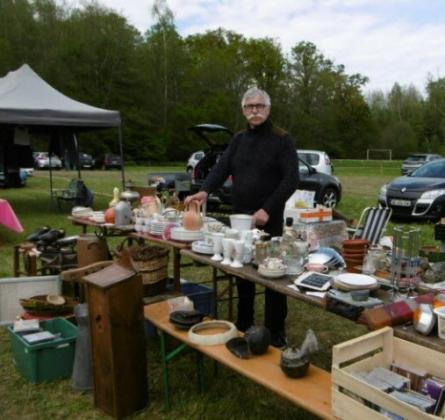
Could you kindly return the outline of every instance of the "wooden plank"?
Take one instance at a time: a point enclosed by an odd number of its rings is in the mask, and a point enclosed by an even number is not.
[[[140,239],[146,240],[163,246],[165,247],[169,247],[177,249],[186,249],[190,248],[191,244],[190,243],[182,242],[171,240],[164,239],[145,233],[136,232],[132,232],[127,235],[131,238]]]
[[[286,295],[322,307],[326,306],[325,300],[305,294],[290,288],[288,286],[292,284],[295,276],[284,276],[283,278],[275,279],[270,279],[262,277],[252,265],[246,265],[241,268],[233,268],[211,260],[211,257],[199,254],[196,253],[190,250],[181,250],[181,255],[188,257],[195,261],[215,268],[227,274],[247,280]]]
[[[333,361],[332,359],[333,366],[339,367],[343,363],[350,361],[363,356],[371,352],[381,348],[385,351],[391,351],[391,349],[384,349],[384,344],[388,342],[387,336],[392,340],[392,330],[389,326],[381,329],[348,341],[344,343],[338,344],[333,347]],[[388,359],[392,358],[392,354],[388,357]]]
[[[389,418],[372,409],[364,405],[360,402],[345,394],[340,392],[335,386],[332,390],[332,399],[333,403],[332,406],[333,414],[337,417],[341,419],[348,420],[355,420],[359,419],[368,420],[378,420],[387,419]]]
[[[270,346],[266,354],[245,360],[240,359],[233,355],[224,345],[210,346],[202,346],[191,343],[188,339],[187,332],[177,329],[168,321],[168,306],[167,301],[145,306],[144,310],[145,318],[165,332],[219,362],[283,397],[295,404],[313,413],[322,418],[333,418],[331,411],[331,382],[329,373],[311,364],[306,377],[298,379],[287,378],[279,366],[281,351]]]
[[[417,332],[412,325],[402,325],[394,327],[394,336],[420,345],[445,354],[445,340],[439,338],[438,336],[434,335],[425,336]]]
[[[394,338],[394,360],[400,363],[426,370],[427,372],[440,377],[445,377],[445,354],[429,348],[413,343],[398,338]]]
[[[426,420],[439,419],[438,417],[423,412],[416,408],[394,398],[380,390],[369,385],[352,376],[352,375],[340,369],[333,367],[332,372],[332,383],[338,387],[342,387],[358,396],[363,398],[381,407],[406,419],[414,419],[418,420],[422,419]]]

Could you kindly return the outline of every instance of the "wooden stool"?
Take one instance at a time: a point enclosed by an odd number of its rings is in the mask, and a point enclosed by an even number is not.
[[[18,277],[22,275],[27,276],[36,276],[38,271],[37,264],[37,255],[32,251],[36,245],[30,242],[26,242],[21,244],[14,246],[14,250],[13,269],[14,277]],[[21,259],[23,263],[24,271],[21,270]]]

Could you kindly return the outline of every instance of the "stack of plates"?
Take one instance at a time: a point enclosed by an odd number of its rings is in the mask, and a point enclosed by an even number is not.
[[[345,266],[345,262],[342,256],[336,251],[332,248],[326,247],[320,247],[317,251],[309,254],[308,257],[308,264],[320,264],[327,265],[331,269],[333,269]]]
[[[171,231],[171,239],[178,241],[186,242],[190,242],[202,240],[204,236],[203,231],[191,231],[187,230],[182,227],[174,227]]]
[[[194,252],[203,254],[212,255],[214,254],[213,247],[213,245],[208,242],[200,240],[201,241],[194,241],[192,244],[191,248]]]
[[[150,223],[149,228],[149,233],[156,236],[162,236],[163,233],[166,225],[168,224],[168,222],[160,221],[156,221],[152,220]]]
[[[93,210],[89,207],[85,207],[77,206],[73,208],[71,213],[73,217],[86,218],[92,217],[93,215]]]
[[[347,291],[351,290],[364,289],[373,289],[379,286],[377,280],[370,276],[362,274],[348,273],[344,274],[340,274],[334,277],[334,284],[338,289]]]
[[[258,273],[263,276],[269,278],[278,278],[283,277],[286,273],[287,267],[283,268],[275,269],[268,269],[260,266],[258,269]]]

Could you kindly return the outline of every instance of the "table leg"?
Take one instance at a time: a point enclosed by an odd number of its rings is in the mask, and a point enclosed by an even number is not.
[[[213,314],[215,319],[218,319],[218,292],[217,273],[217,269],[216,267],[212,267],[212,279],[213,289],[214,309],[214,314]]]
[[[204,385],[203,366],[203,355],[200,351],[196,351],[196,355],[198,383],[198,388],[200,392],[204,392]]]
[[[169,379],[168,363],[172,360],[178,355],[185,349],[187,348],[187,344],[183,343],[168,353],[166,339],[167,335],[164,331],[160,329],[161,351],[161,362],[163,374],[164,392],[165,405],[166,409],[170,409],[171,405],[171,392],[170,388]]]
[[[180,271],[181,257],[180,250],[175,248],[173,248],[173,269],[174,287],[175,291],[180,291]]]
[[[19,277],[20,275],[20,252],[19,254],[20,245],[15,245],[14,248],[14,254],[13,269],[14,277]]]
[[[165,333],[160,329],[161,351],[161,359],[163,375],[164,389],[164,395],[165,405],[167,409],[170,409],[171,404],[170,399],[170,388],[169,381],[168,364],[166,348],[166,340]]]
[[[229,321],[232,321],[233,319],[233,282],[234,278],[231,276],[230,276],[228,281],[229,283],[228,296],[229,294],[228,309],[228,313]]]

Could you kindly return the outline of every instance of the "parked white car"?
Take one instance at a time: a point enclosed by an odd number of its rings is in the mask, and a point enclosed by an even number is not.
[[[323,151],[316,150],[298,149],[297,151],[300,159],[301,159],[311,166],[319,172],[324,173],[328,175],[333,175],[334,169],[330,159],[327,153]]]
[[[61,169],[62,167],[62,162],[58,156],[54,155],[49,156],[48,152],[37,152],[34,157],[35,161],[35,168],[38,169],[49,169],[50,167],[54,169]]]
[[[186,170],[188,172],[192,172],[192,171],[198,162],[204,157],[205,153],[205,152],[201,150],[201,151],[194,152],[189,158],[187,163]]]

